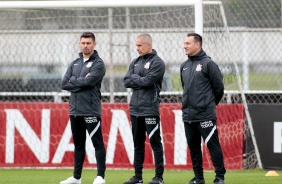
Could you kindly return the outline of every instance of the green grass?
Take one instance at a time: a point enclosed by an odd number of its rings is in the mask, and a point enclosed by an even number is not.
[[[280,74],[266,74],[250,73],[249,75],[249,79],[248,81],[250,90],[281,90],[282,88],[282,75]],[[223,76],[225,87],[226,89],[231,90],[237,90],[239,89],[237,79],[235,75],[227,74]],[[244,80],[244,79],[242,75],[241,76],[241,81],[243,84]]]
[[[1,169],[0,172],[1,183],[6,184],[59,184],[60,181],[63,180],[72,175],[72,170],[66,169]],[[280,176],[264,176],[269,171],[265,170],[256,169],[254,170],[232,171],[227,171],[225,180],[227,184],[282,184],[282,171],[276,171]],[[185,184],[193,177],[193,173],[191,170],[181,171],[177,171],[165,170],[164,176],[165,184]],[[125,181],[129,179],[133,174],[133,170],[106,170],[106,180],[107,184],[121,184]],[[94,178],[96,174],[96,170],[84,169],[82,176],[83,180],[83,184],[92,184]],[[150,181],[154,174],[154,170],[145,170],[143,176],[144,184]],[[214,172],[204,172],[206,184],[212,184],[214,177]]]
[[[254,73],[250,73],[249,76],[249,90],[281,90],[282,88],[282,74],[272,74]],[[239,88],[236,75],[234,74],[224,74],[223,77],[224,84],[225,86],[225,90],[239,90]],[[170,74],[169,77],[169,82],[171,91],[182,91],[181,83],[179,74]],[[244,80],[244,79],[242,75],[241,76],[241,81],[243,84]]]

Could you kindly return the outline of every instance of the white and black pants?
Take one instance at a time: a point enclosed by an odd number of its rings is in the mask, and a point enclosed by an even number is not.
[[[215,168],[216,177],[217,177],[224,180],[224,176],[226,172],[224,165],[223,155],[218,136],[218,133],[216,125],[216,120],[210,120],[212,121],[195,122],[189,123],[184,121],[184,125],[186,137],[191,156],[193,169],[194,171],[195,177],[199,179],[203,179],[203,163],[202,156],[201,141],[202,141],[201,137],[202,137],[209,150],[214,168]]]
[[[164,167],[163,150],[163,146],[161,141],[160,130],[160,118],[157,116],[150,116],[142,117],[130,116],[131,118],[134,147],[134,162],[135,176],[141,178],[142,178],[142,172],[145,154],[145,148],[146,132],[147,132],[154,155],[155,167],[155,176],[159,177],[163,177]]]
[[[105,166],[106,153],[102,136],[101,121],[100,117],[77,116],[70,116],[72,135],[73,133],[74,151],[74,172],[73,174],[74,178],[79,179],[81,178],[81,175],[84,161],[86,153],[85,142],[86,144],[86,129],[89,134],[93,145],[95,149],[95,154],[97,162],[97,176],[105,177],[105,173],[106,165]]]

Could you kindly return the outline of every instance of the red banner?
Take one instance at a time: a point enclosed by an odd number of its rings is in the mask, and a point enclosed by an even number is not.
[[[0,103],[0,167],[73,167],[73,145],[68,113],[68,103]],[[133,146],[129,115],[129,109],[128,104],[117,103],[113,104],[104,103],[102,106],[102,128],[107,154],[106,160],[107,164],[107,168],[133,168]],[[161,125],[162,139],[164,146],[165,169],[191,169],[191,161],[186,141],[182,119],[181,104],[161,104]],[[244,126],[244,117],[243,106],[239,104],[222,105],[217,106],[217,125],[222,148],[224,153],[224,159],[226,168],[232,170],[243,169]],[[95,152],[87,137],[86,156],[84,167],[96,167]],[[144,168],[154,168],[152,151],[147,137]],[[213,167],[208,150],[203,143],[203,148],[204,168],[208,170],[213,170]]]

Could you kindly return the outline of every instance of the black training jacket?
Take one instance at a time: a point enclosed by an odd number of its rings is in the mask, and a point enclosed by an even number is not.
[[[82,116],[94,116],[101,117],[101,94],[100,90],[102,81],[105,74],[105,66],[103,60],[99,57],[98,53],[95,49],[94,52],[87,61],[84,62],[83,59],[82,53],[79,54],[80,57],[73,61],[69,66],[63,78],[62,85],[62,90],[67,90],[71,92],[69,103],[70,106],[69,111],[69,115]],[[89,72],[90,76],[86,77]]]
[[[129,69],[124,79],[124,84],[126,88],[132,88],[133,92],[130,102],[130,114],[134,116],[159,116],[160,112],[159,111],[159,105],[160,101],[159,94],[162,88],[162,82],[165,71],[165,64],[163,60],[158,56],[156,51],[154,49],[152,52],[143,56],[140,56],[132,61],[129,67]]]
[[[180,75],[183,89],[182,106],[182,114],[184,122],[196,122],[216,119],[216,106],[220,101],[224,93],[224,88],[223,79],[221,73],[217,64],[211,60],[211,58],[207,56],[205,52],[202,49],[199,53],[192,57],[188,57],[188,60],[182,63],[180,69]]]

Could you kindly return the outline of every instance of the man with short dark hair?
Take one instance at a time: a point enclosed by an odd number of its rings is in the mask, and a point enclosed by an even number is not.
[[[85,32],[81,35],[79,44],[82,52],[78,55],[80,56],[70,64],[63,78],[62,85],[62,89],[71,92],[69,106],[69,112],[74,145],[74,169],[73,176],[65,180],[60,182],[60,184],[81,184],[81,177],[83,165],[86,153],[85,149],[86,133],[86,129],[88,132],[95,150],[95,154],[97,162],[97,176],[93,182],[93,184],[105,184],[105,175],[106,163],[105,165],[106,153],[102,134],[101,123],[101,94],[100,90],[102,81],[105,74],[105,66],[103,60],[99,57],[98,52],[94,49],[96,45],[95,36],[92,32]]]
[[[202,48],[202,38],[199,34],[193,33],[189,33],[185,39],[184,44],[184,50],[189,59],[182,63],[180,70],[180,76],[183,88],[182,109],[182,113],[186,137],[191,157],[195,177],[187,184],[205,184],[203,173],[203,165],[201,145],[201,137],[202,137],[210,152],[216,175],[214,182],[214,184],[224,184],[224,176],[226,172],[224,165],[223,155],[218,136],[218,133],[216,123],[216,106],[220,101],[224,93],[224,88],[222,76],[217,64],[210,59],[206,54]]]
[[[163,147],[160,134],[160,115],[159,108],[160,98],[159,94],[162,87],[162,82],[165,71],[165,65],[163,60],[158,56],[156,51],[152,47],[152,37],[148,34],[140,34],[135,41],[136,49],[139,54],[139,56],[131,62],[127,73],[124,79],[124,84],[126,88],[131,88],[133,91],[130,103],[130,117],[132,125],[132,130],[134,146],[134,163],[135,175],[123,184],[143,184],[142,172],[145,154],[145,149],[146,131],[149,137],[151,146],[154,152],[155,170],[155,176],[149,184],[163,184],[164,161],[163,156]]]

